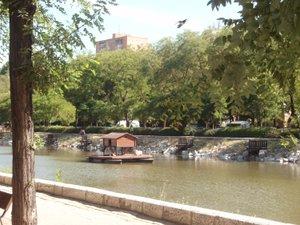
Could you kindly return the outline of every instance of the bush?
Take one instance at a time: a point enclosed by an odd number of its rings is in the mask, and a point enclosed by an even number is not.
[[[59,133],[79,133],[80,129],[81,128],[78,128],[70,126],[51,126],[47,127],[43,126],[36,126],[35,129],[36,132],[42,132]]]
[[[295,148],[297,145],[299,141],[294,135],[291,134],[286,137],[282,137],[280,141],[280,144],[283,148],[291,150],[295,149]]]
[[[165,136],[179,136],[184,134],[180,131],[174,128],[162,128],[161,130],[160,128],[158,135]]]
[[[195,134],[195,136],[199,136],[220,137],[256,137],[273,138],[277,138],[281,136],[280,131],[279,129],[273,128],[249,128],[231,127],[226,127],[228,128],[207,129],[199,129]]]
[[[171,136],[175,136],[182,135],[182,132],[179,131],[174,128],[141,128],[143,127],[136,128],[114,127],[95,127],[91,126],[85,128],[86,133],[101,133],[103,134],[113,132],[126,132],[131,133],[137,135],[152,135]],[[82,129],[69,126],[51,126],[47,127],[41,126],[36,126],[35,128],[35,132],[40,132],[61,133],[80,133],[78,132]]]
[[[297,138],[300,138],[300,129],[287,129],[282,131],[281,129],[271,128],[263,127],[265,128],[242,128],[234,127],[211,129],[192,129],[194,130],[187,129],[183,132],[171,127],[165,128],[145,128],[141,127],[137,128],[111,127],[95,127],[91,126],[85,128],[86,133],[99,133],[104,134],[112,132],[126,132],[131,133],[135,135],[149,135],[170,136],[174,136],[189,135],[209,137],[243,137],[266,138],[274,138],[287,137],[291,134]],[[81,128],[77,128],[70,126],[50,126],[48,127],[38,126],[34,128],[36,132],[66,133],[79,133]]]

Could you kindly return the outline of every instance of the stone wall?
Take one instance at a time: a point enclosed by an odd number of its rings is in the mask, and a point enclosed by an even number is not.
[[[161,201],[143,197],[117,193],[100,189],[81,186],[61,183],[38,179],[36,179],[36,187],[37,191],[46,193],[61,197],[69,198],[82,201],[93,204],[107,206],[129,211],[140,213],[157,219],[161,219],[179,224],[192,225],[248,225],[252,224],[263,225],[286,225],[288,224],[264,219],[219,211],[197,207]],[[10,174],[0,173],[0,184],[11,185],[12,177]]]
[[[279,143],[279,139],[273,138],[244,138],[222,137],[189,137],[193,139],[194,146],[186,151],[181,155],[186,158],[200,158],[204,159],[211,158],[229,161],[246,161],[250,160],[271,162],[290,163],[300,163],[300,146],[292,151],[282,148]],[[143,151],[143,152],[148,154],[157,153],[162,153],[166,155],[174,153],[177,149],[176,145],[180,136],[165,136],[143,135],[135,135],[138,139],[137,144],[137,150]],[[80,143],[81,137],[79,134],[62,133],[57,133],[52,135],[54,135],[58,142],[58,148],[73,151],[78,151],[83,150],[94,151],[102,149],[102,142],[101,138],[102,134],[87,134],[87,137],[91,144],[89,144],[86,148],[82,148]],[[268,151],[263,150],[259,154],[259,156],[249,158],[247,147],[248,141],[252,139],[268,140]],[[8,133],[0,138],[0,145],[4,145],[11,144],[11,135]],[[49,133],[38,132],[34,134],[42,140],[46,140],[46,138]]]

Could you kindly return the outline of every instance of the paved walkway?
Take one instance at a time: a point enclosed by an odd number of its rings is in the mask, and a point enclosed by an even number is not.
[[[86,204],[77,201],[61,198],[54,197],[46,194],[41,193],[37,193],[38,224],[41,225],[151,225],[171,225],[172,223],[161,221],[155,220],[149,217],[144,216],[134,213],[124,211],[120,211],[116,209],[107,207],[99,207],[95,205]],[[11,208],[2,220],[3,225],[11,225]],[[0,190],[10,192],[12,188],[4,186],[0,186]]]

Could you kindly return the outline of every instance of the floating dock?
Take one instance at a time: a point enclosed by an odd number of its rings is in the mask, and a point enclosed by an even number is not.
[[[88,159],[89,162],[102,163],[107,163],[118,164],[134,162],[151,163],[153,162],[153,156],[149,155],[135,155],[130,154],[126,155],[110,156],[103,156],[97,155],[89,156]]]

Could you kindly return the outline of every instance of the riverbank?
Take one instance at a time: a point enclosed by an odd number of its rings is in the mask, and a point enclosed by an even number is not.
[[[244,161],[253,160],[251,161],[290,163],[300,163],[300,150],[296,150],[292,151],[282,148],[280,144],[280,139],[276,138],[255,138],[256,139],[268,141],[268,149],[260,151],[258,156],[250,158],[246,149],[249,140],[254,138],[243,138],[221,137],[197,137],[187,136],[193,139],[193,146],[186,151],[183,152],[182,157],[184,158],[209,159],[215,159],[227,161]],[[167,155],[175,153],[178,143],[178,139],[186,136],[165,136],[143,135],[135,135],[138,139],[138,149],[148,154],[162,154]],[[55,134],[59,144],[59,148],[63,148],[77,150],[80,145],[81,135],[75,134],[59,133],[61,134]],[[87,136],[91,143],[91,145],[87,149],[92,151],[101,148],[102,145],[101,134],[88,134]],[[49,133],[35,133],[44,140]]]
[[[38,193],[38,211],[40,214],[41,221],[48,221],[42,225],[55,224],[59,225],[70,224],[74,225],[89,224],[145,224],[149,221],[156,221],[150,224],[175,224],[198,225],[225,225],[229,224],[244,225],[287,225],[287,223],[280,222],[259,218],[230,213],[214,210],[191,206],[162,201],[136,196],[118,193],[92,188],[37,179],[36,182],[36,190],[42,192],[54,195],[54,197]],[[107,206],[120,210],[126,210],[127,223],[124,223],[124,219],[120,218],[120,214],[110,213],[107,218],[101,218]],[[0,184],[11,185],[11,175],[0,173]],[[39,205],[41,195],[45,204],[40,207]],[[133,212],[135,217],[128,218],[129,213]],[[145,221],[137,221],[142,215]],[[8,188],[0,185],[0,190]],[[7,217],[5,225],[10,225]],[[79,200],[80,202],[71,201],[67,199]],[[151,219],[146,218],[143,216],[149,216]],[[164,220],[169,222],[162,222]]]
[[[193,147],[189,148],[188,151],[184,151],[182,155],[183,159],[214,159],[226,161],[248,161],[248,160],[264,162],[295,163],[300,163],[300,149],[289,150],[284,148],[280,145],[280,139],[276,138],[244,138],[222,137],[196,137],[190,136],[188,137],[193,139]],[[138,139],[138,149],[148,154],[162,154],[166,155],[173,154],[176,150],[179,138],[188,136],[166,136],[142,135],[135,135]],[[46,139],[49,134],[53,134],[57,140],[58,148],[74,151],[80,151],[81,137],[79,134],[65,133],[54,133],[36,132],[35,135],[42,148]],[[251,139],[268,140],[268,149],[259,151],[258,157],[249,157],[247,149],[248,141]],[[101,149],[102,143],[101,134],[87,134],[87,138],[92,142],[87,148],[88,151],[95,151]],[[9,144],[11,138],[9,133],[5,133],[0,140],[0,144],[4,145]]]

